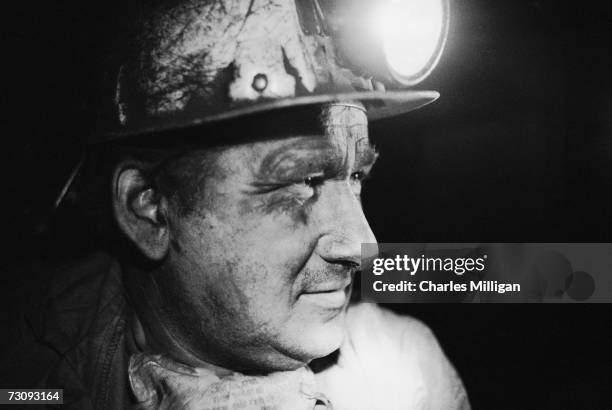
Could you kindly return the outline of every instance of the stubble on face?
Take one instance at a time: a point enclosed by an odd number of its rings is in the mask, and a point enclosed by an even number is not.
[[[181,301],[181,311],[191,311],[192,336],[218,338],[208,350],[219,349],[221,345],[231,346],[237,356],[258,356],[259,366],[268,361],[272,367],[286,366],[284,359],[302,361],[310,355],[308,343],[317,331],[322,334],[328,331],[326,325],[342,316],[342,309],[329,309],[307,305],[299,298],[302,294],[319,290],[325,285],[349,282],[353,271],[344,264],[325,261],[316,251],[320,237],[329,234],[329,212],[338,212],[333,198],[348,194],[360,198],[361,176],[369,173],[377,156],[367,137],[367,122],[362,111],[355,112],[355,108],[338,106],[329,108],[322,116],[323,135],[296,135],[277,140],[256,142],[229,147],[216,155],[215,170],[204,182],[207,188],[200,208],[189,217],[175,220],[173,230],[181,252],[172,255]]]

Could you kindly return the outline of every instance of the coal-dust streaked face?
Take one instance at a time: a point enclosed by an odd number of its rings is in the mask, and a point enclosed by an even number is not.
[[[285,138],[239,145],[224,149],[216,158],[216,169],[204,182],[205,188],[196,213],[170,221],[174,245],[170,255],[175,290],[179,293],[176,325],[181,334],[188,335],[188,348],[202,358],[218,365],[270,370],[295,368],[313,359],[330,353],[339,347],[343,337],[344,314],[348,299],[352,277],[359,264],[361,243],[376,241],[363,213],[360,198],[362,181],[372,168],[377,155],[368,140],[366,115],[362,110],[352,106],[334,105],[325,109],[322,119],[324,132],[320,135],[290,135]]]

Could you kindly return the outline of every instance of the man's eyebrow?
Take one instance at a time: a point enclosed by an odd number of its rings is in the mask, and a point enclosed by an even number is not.
[[[339,158],[338,153],[327,141],[323,140],[316,141],[308,140],[303,141],[297,141],[277,148],[267,154],[262,161],[256,172],[257,175],[263,177],[269,176],[279,169],[283,169],[285,164],[289,164],[293,171],[298,172],[307,172],[311,170],[319,169],[323,168],[327,169],[337,163]]]
[[[266,154],[259,167],[255,169],[255,174],[260,178],[264,179],[278,173],[284,173],[299,174],[322,171],[333,175],[341,173],[347,166],[346,162],[348,158],[344,152],[337,149],[325,139],[315,141],[311,140],[295,141],[277,148]],[[354,168],[366,168],[374,165],[379,155],[378,150],[366,139],[357,141],[355,148],[355,157]]]

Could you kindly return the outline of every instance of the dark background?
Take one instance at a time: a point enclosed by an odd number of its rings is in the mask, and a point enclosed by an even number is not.
[[[459,0],[452,2],[452,24],[447,49],[436,71],[418,88],[439,90],[443,97],[433,105],[402,118],[386,120],[371,126],[382,158],[365,193],[364,207],[379,241],[390,242],[609,242],[612,225],[612,62],[610,16],[603,1]],[[82,137],[92,129],[96,73],[108,48],[108,40],[125,12],[124,2],[34,1],[3,5],[3,55],[2,97],[5,114],[2,124],[4,179],[3,210],[6,244],[1,285],[8,295],[23,267],[40,254],[53,255],[64,243],[61,229],[52,233],[44,230],[54,199],[82,150]],[[397,305],[392,307],[420,318],[431,326],[463,377],[475,409],[612,409],[610,390],[612,312],[608,305],[532,305]],[[5,313],[11,306],[11,297],[4,297]]]

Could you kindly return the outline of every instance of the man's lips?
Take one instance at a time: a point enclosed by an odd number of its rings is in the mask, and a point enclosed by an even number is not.
[[[309,287],[301,293],[306,294],[329,293],[341,290],[345,290],[352,282],[351,277],[346,280],[338,281],[332,281],[314,285]]]
[[[347,290],[351,282],[350,280],[342,283],[324,284],[316,287],[312,290],[304,291],[300,297],[303,300],[321,307],[332,309],[337,309],[341,308],[345,305],[347,298]]]

